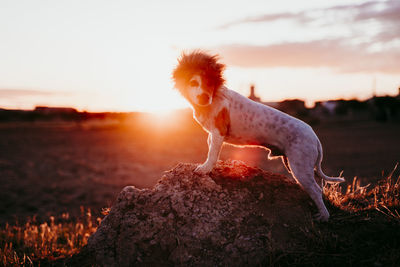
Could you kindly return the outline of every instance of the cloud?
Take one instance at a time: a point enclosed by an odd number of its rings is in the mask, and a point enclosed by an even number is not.
[[[400,1],[396,0],[389,0],[391,1],[382,2],[378,1],[370,2],[356,6],[350,7],[349,8],[353,9],[358,13],[353,17],[353,21],[361,21],[365,20],[372,19],[378,20],[384,22],[400,22]]]
[[[375,8],[378,5],[384,3],[381,1],[371,1],[362,3],[358,4],[344,5],[339,5],[321,9],[317,9],[319,10],[326,11],[355,11],[359,13],[361,13],[370,10],[371,8]]]
[[[217,28],[220,29],[225,29],[242,24],[247,23],[251,23],[270,22],[280,20],[295,20],[299,22],[300,23],[305,23],[309,21],[311,19],[306,16],[305,12],[296,13],[292,13],[286,12],[287,13],[267,14],[263,15],[254,17],[250,17],[243,19],[227,23],[222,25]]]
[[[360,21],[370,19],[375,19],[383,21],[400,21],[399,11],[400,13],[400,1],[396,0],[383,1],[372,1],[359,4],[347,5],[341,5],[324,8],[307,10],[305,11],[293,13],[289,12],[270,14],[266,14],[258,16],[250,17],[225,24],[220,27],[225,28],[235,26],[239,24],[246,23],[270,22],[278,20],[294,20],[301,23],[305,23],[310,22],[316,19],[312,14],[318,12],[325,14],[325,15],[330,12],[348,12],[351,20],[354,21]]]
[[[273,44],[263,45],[235,44],[219,46],[215,49],[224,57],[228,64],[244,67],[327,67],[342,72],[378,72],[396,74],[400,73],[400,0],[379,1],[375,0],[358,4],[338,5],[325,8],[307,10],[295,13],[288,12],[262,15],[242,19],[220,26],[224,29],[246,23],[269,23],[282,20],[296,22],[298,27],[291,29],[299,36],[298,31],[304,31],[306,37],[310,31],[316,30],[324,35],[319,36],[314,35],[312,40],[304,40],[294,39],[287,41],[277,41]],[[285,33],[290,39],[291,31]]]
[[[55,94],[54,92],[37,90],[21,89],[0,89],[0,97],[3,98],[13,98],[17,97],[34,96],[50,96]]]
[[[327,18],[335,17],[334,24],[342,24],[348,27],[356,27],[351,23],[361,23],[370,20],[376,20],[380,25],[381,32],[376,35],[375,41],[388,42],[400,37],[400,0],[390,0],[388,1],[370,1],[359,4],[341,5],[324,8],[307,10],[295,13],[288,12],[271,14],[266,14],[258,16],[250,17],[234,21],[221,25],[218,29],[225,29],[236,26],[241,24],[273,22],[281,20],[292,21],[304,26],[315,21],[323,21]],[[368,35],[368,31],[363,34]],[[327,24],[332,24],[332,22],[328,22]],[[379,37],[385,37],[380,40]]]
[[[264,46],[242,45],[226,45],[213,48],[218,51],[224,59],[227,64],[242,67],[261,67],[265,68],[276,67],[328,67],[340,72],[379,72],[396,74],[400,74],[400,69],[399,65],[400,59],[400,51],[395,49],[372,53],[367,51],[365,46],[359,45],[356,47],[342,42],[342,40],[336,39],[332,40],[322,40],[306,42],[297,42],[277,44]]]

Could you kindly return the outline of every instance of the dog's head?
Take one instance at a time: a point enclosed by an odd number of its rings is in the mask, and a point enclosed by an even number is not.
[[[207,106],[211,104],[215,92],[224,84],[223,72],[225,65],[217,62],[219,56],[215,55],[212,56],[200,51],[196,51],[189,54],[183,53],[178,60],[178,64],[173,73],[173,79],[175,83],[175,86],[186,99],[194,105],[201,106]]]

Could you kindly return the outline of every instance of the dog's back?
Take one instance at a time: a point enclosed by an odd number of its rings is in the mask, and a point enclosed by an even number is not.
[[[271,107],[251,100],[234,91],[224,88],[217,93],[223,95],[222,99],[226,99],[229,104],[228,108],[230,117],[230,131],[224,142],[231,143],[237,145],[254,145],[267,146],[278,148],[283,152],[300,139],[310,139],[310,141],[315,140],[316,136],[311,127],[305,123],[289,115]],[[310,138],[306,138],[308,134]]]

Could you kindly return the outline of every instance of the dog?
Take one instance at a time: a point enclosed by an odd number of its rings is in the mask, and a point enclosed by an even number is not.
[[[178,63],[172,74],[175,87],[192,106],[194,119],[209,133],[207,142],[209,148],[207,160],[195,169],[195,173],[204,175],[212,171],[218,159],[222,144],[226,143],[238,146],[256,146],[265,148],[269,150],[269,158],[281,157],[284,164],[293,177],[310,196],[318,208],[318,213],[314,216],[316,220],[327,221],[330,215],[324,204],[322,196],[322,189],[316,182],[314,174],[326,181],[332,183],[345,181],[340,177],[329,177],[322,172],[321,163],[323,156],[322,145],[312,128],[304,122],[278,110],[263,104],[255,102],[224,86],[225,81],[223,75],[225,65],[218,62],[218,55],[211,55],[199,50],[189,53],[184,53],[178,59]]]

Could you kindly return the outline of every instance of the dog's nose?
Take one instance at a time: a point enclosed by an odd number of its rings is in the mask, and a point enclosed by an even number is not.
[[[201,105],[205,105],[209,103],[209,100],[210,98],[208,94],[202,93],[204,94],[202,94],[198,96],[197,96],[199,104]]]

